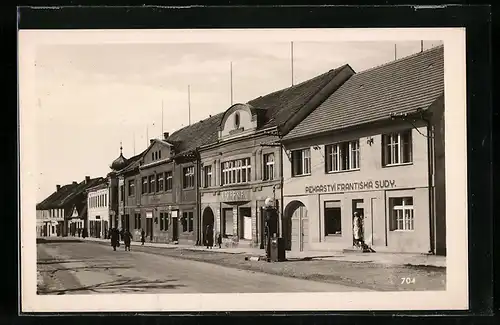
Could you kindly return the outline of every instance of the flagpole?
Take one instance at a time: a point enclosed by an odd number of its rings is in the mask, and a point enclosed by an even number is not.
[[[163,136],[163,129],[164,131],[163,126],[163,98],[161,101],[161,131],[160,140]]]
[[[232,64],[232,60],[230,63],[230,93],[231,101],[231,105],[233,105],[233,75]]]
[[[190,95],[190,85],[188,85],[188,120],[190,126],[191,124],[191,112]]]
[[[292,81],[291,84],[293,87],[294,83],[294,66],[293,62],[294,60],[294,53],[293,40],[291,43],[291,77]]]

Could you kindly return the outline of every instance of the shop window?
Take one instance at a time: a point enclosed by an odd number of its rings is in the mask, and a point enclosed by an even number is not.
[[[413,197],[401,197],[399,198],[390,198],[391,216],[391,231],[414,231],[414,218]]]
[[[342,234],[341,219],[341,206],[340,201],[329,201],[325,203],[324,216],[325,232],[325,236],[338,236]]]
[[[264,162],[264,167],[263,180],[273,180],[274,178],[274,165],[275,167],[274,159],[274,155],[275,154],[271,153],[270,154],[266,154],[263,156]]]
[[[204,179],[203,186],[206,188],[211,186],[212,182],[212,166],[210,165],[206,166],[204,166]]]
[[[148,193],[148,181],[147,177],[143,177],[142,180],[142,193],[143,195]]]
[[[156,192],[162,192],[164,188],[164,174],[162,173],[160,173],[156,175]]]
[[[165,190],[168,191],[172,190],[172,171],[169,171],[165,173],[165,181],[166,179],[165,186]]]
[[[154,193],[155,189],[155,177],[154,175],[150,175],[149,178],[149,193]]]
[[[185,189],[194,187],[194,166],[190,166],[190,167],[183,168],[183,188]]]
[[[222,232],[224,237],[233,236],[233,213],[232,209],[225,209],[223,214],[222,217]]]
[[[404,164],[412,162],[412,144],[411,129],[406,131],[397,133],[386,134],[382,136],[382,149],[383,147],[382,156],[383,166],[390,166]]]
[[[305,149],[295,150],[291,152],[292,160],[292,176],[310,175],[311,171],[311,163],[310,148]]]
[[[235,184],[242,183],[246,183],[251,181],[251,167],[250,158],[244,158],[240,159],[231,161],[221,162],[221,168],[222,172],[221,175],[221,185]]]
[[[128,195],[130,196],[134,196],[135,194],[135,180],[129,180],[128,183]]]
[[[351,170],[355,170],[359,169],[360,161],[360,157],[359,140],[351,141],[334,144],[325,146],[325,164],[326,172],[334,172]]]
[[[242,239],[252,240],[252,228],[251,209],[249,208],[240,208],[238,219],[238,236]]]

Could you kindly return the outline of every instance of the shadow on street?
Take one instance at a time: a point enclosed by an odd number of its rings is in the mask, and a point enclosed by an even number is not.
[[[63,239],[53,239],[37,238],[36,241],[37,244],[44,243],[44,244],[49,243],[82,243],[83,241],[84,240],[76,239],[69,239],[71,238]]]
[[[174,279],[166,280],[157,280],[153,281],[138,279],[122,279],[118,280],[110,281],[93,285],[57,290],[51,290],[41,289],[37,291],[37,294],[52,294],[61,295],[75,293],[79,294],[103,292],[104,291],[114,292],[118,291],[122,293],[127,292],[138,293],[143,292],[147,292],[152,289],[170,289],[172,290],[181,287],[185,287],[185,285],[179,284],[171,284],[168,282],[178,281]]]
[[[51,275],[59,271],[80,271],[78,270],[85,271],[100,270],[104,271],[112,269],[131,269],[134,267],[130,266],[120,266],[109,265],[105,266],[93,266],[73,267],[68,269],[66,268],[59,268],[48,271]]]

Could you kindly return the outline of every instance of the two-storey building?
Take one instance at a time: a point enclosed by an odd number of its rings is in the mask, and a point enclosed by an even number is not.
[[[56,185],[56,191],[41,202],[37,204],[36,208],[37,228],[37,236],[46,237],[56,236],[62,234],[62,227],[64,223],[64,217],[65,213],[64,209],[55,207],[55,202],[62,197],[66,196],[77,187],[77,183],[73,182],[72,184],[68,184],[61,187],[61,185]]]
[[[264,201],[270,197],[281,212],[282,203],[281,145],[279,140],[338,88],[355,72],[346,65],[301,83],[252,100],[244,104],[240,103],[232,106],[214,120],[213,129],[204,136],[207,140],[213,140],[199,148],[201,162],[200,185],[201,218],[200,237],[205,240],[205,234],[221,234],[226,246],[248,246],[264,248]],[[207,227],[213,231],[204,231]]]
[[[98,238],[107,238],[109,227],[109,184],[105,178],[94,186],[90,187],[86,190],[87,195],[86,210],[87,210],[86,227],[89,231],[89,237]]]
[[[316,109],[283,138],[284,150],[284,209],[283,222],[284,236],[293,250],[332,250],[353,249],[353,216],[356,211],[362,217],[361,230],[365,243],[377,251],[432,253],[445,254],[444,115],[444,70],[443,47],[438,47],[355,74]]]

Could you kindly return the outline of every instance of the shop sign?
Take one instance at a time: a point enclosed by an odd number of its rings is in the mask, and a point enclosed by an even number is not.
[[[226,202],[247,201],[251,200],[250,199],[250,195],[249,191],[236,190],[234,191],[229,191],[221,192],[221,201]]]
[[[337,183],[318,185],[310,185],[305,187],[305,192],[310,194],[317,193],[324,193],[347,192],[353,191],[372,190],[389,189],[396,188],[396,180],[369,180],[367,181],[361,181],[341,183]]]

